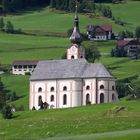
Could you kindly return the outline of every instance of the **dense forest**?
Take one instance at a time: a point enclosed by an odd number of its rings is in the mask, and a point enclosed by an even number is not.
[[[15,12],[18,10],[19,10],[27,8],[40,7],[49,6],[49,5],[54,8],[61,10],[64,10],[73,11],[75,3],[75,0],[0,0],[0,13]],[[80,11],[86,7],[88,10],[88,8],[90,9],[94,9],[89,7],[94,7],[94,3],[106,3],[108,2],[112,3],[116,2],[120,2],[122,0],[78,0],[79,4],[79,11]]]

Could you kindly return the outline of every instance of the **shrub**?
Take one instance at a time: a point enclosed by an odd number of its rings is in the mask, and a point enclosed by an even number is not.
[[[7,105],[5,105],[2,110],[1,112],[2,114],[4,119],[11,119],[13,114],[12,115],[12,110],[11,106]]]

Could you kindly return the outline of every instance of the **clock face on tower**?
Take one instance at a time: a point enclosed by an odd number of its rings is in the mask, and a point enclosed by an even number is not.
[[[74,46],[71,47],[71,52],[75,52],[76,51],[76,47]]]

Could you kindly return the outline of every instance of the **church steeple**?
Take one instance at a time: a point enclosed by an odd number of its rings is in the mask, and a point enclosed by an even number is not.
[[[81,45],[82,39],[82,37],[79,30],[79,23],[78,12],[77,8],[78,10],[78,4],[77,0],[76,1],[76,5],[75,16],[74,25],[74,29],[72,34],[70,38],[71,44],[72,42],[71,46],[67,49],[67,59],[74,59],[85,58],[85,48]]]
[[[74,44],[81,44],[82,40],[82,37],[79,30],[79,24],[78,11],[78,4],[77,0],[76,1],[76,6],[75,15],[74,28],[73,32],[70,38],[70,41]]]

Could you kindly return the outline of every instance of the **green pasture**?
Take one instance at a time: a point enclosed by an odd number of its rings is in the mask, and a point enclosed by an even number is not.
[[[69,47],[69,39],[67,38],[57,38],[53,37],[35,36],[18,35],[6,34],[0,34],[0,63],[3,64],[11,64],[13,61],[18,60],[35,60],[54,59],[61,59],[62,55],[65,53],[66,49],[66,47]]]
[[[133,30],[136,26],[140,26],[140,20],[139,16],[140,6],[140,1],[127,1],[121,4],[114,4],[110,5],[112,10],[113,16],[116,17],[120,17],[121,20],[127,23],[126,24],[125,26],[130,30]]]
[[[4,17],[5,21],[10,20],[14,24],[15,28],[19,28],[25,31],[30,32],[37,33],[37,34],[41,32],[51,32],[62,33],[66,33],[68,29],[73,28],[74,16],[74,14],[73,13],[69,13],[63,12],[58,11],[47,8],[43,8],[45,9],[42,9],[34,11],[27,11],[29,12],[20,13],[16,15],[6,15],[8,16]],[[90,24],[99,25],[112,25],[113,27],[113,31],[117,33],[118,32],[125,29],[133,31],[135,28],[139,23],[139,14],[138,10],[140,6],[140,3],[138,2],[129,2],[127,3],[116,5],[111,5],[112,10],[115,17],[119,17],[128,24],[124,25],[126,26],[121,26],[116,24],[110,19],[99,16],[92,16],[92,19],[90,15],[91,14],[79,14],[80,22],[80,30],[84,33],[86,33],[86,26]],[[132,10],[127,10],[129,9],[134,9]]]
[[[29,139],[34,140],[41,139],[45,139],[49,137],[54,137],[54,139],[56,139],[62,137],[74,136],[85,135],[90,136],[91,134],[107,132],[119,131],[128,130],[133,131],[127,135],[135,133],[138,139],[139,137],[140,139],[139,131],[138,129],[136,134],[134,130],[140,128],[140,107],[139,109],[140,102],[138,101],[124,101],[124,100],[116,103],[106,104],[87,106],[77,108],[69,109],[63,109],[40,111],[34,111],[18,112],[14,113],[14,118],[11,120],[6,120],[0,119],[0,137],[3,139],[7,140],[24,139],[28,140]],[[115,108],[121,106],[125,107],[125,109],[121,111],[117,112]],[[110,134],[107,138],[113,139],[113,136],[111,138]],[[120,136],[121,137],[126,137],[125,133],[124,131],[124,135]],[[113,135],[116,136],[117,138],[117,132]],[[102,138],[104,137],[100,137],[98,138]],[[105,140],[105,136],[104,139],[102,140]],[[94,134],[93,137],[94,139]]]

